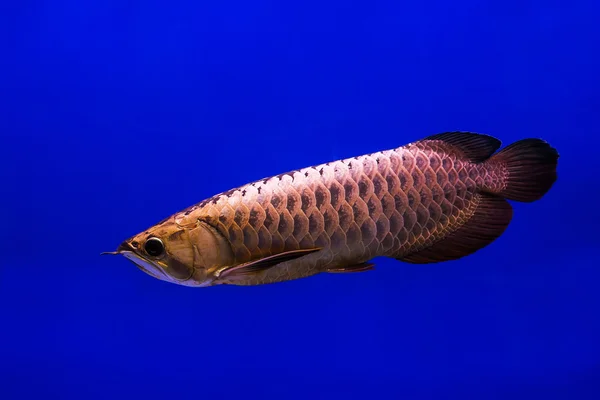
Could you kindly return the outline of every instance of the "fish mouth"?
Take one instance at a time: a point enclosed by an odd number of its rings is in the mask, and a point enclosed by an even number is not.
[[[128,239],[120,244],[116,250],[111,252],[104,252],[100,255],[121,255],[134,264],[140,270],[153,277],[158,279],[176,283],[187,286],[211,286],[218,276],[204,276],[200,277],[196,276],[198,272],[193,269],[189,269],[189,275],[185,276],[175,276],[166,272],[170,267],[163,262],[149,259],[139,252],[139,251]],[[170,263],[177,263],[177,260],[171,260]],[[193,280],[197,278],[199,280]]]
[[[132,251],[126,250],[120,253],[127,259],[136,265],[139,269],[148,274],[158,279],[165,280],[163,279],[171,280],[162,269],[154,263],[142,256]]]
[[[99,254],[101,255],[118,255],[128,251],[130,252],[134,252],[135,248],[127,241],[123,241],[119,246],[116,251],[108,252],[103,252]]]
[[[157,265],[137,252],[135,247],[128,241],[123,241],[118,247],[116,251],[110,252],[104,252],[100,255],[122,255],[138,267],[142,271],[158,279],[164,280],[165,278],[169,278],[160,266]]]

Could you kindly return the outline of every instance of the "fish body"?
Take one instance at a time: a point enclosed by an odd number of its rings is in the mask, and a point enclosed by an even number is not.
[[[428,263],[459,259],[488,245],[503,233],[512,218],[512,208],[506,199],[528,202],[541,198],[556,181],[557,151],[541,139],[527,139],[518,141],[498,152],[501,142],[490,136],[464,132],[450,132],[431,136],[397,148],[309,167],[259,180],[214,196],[173,215],[160,223],[122,243],[117,252],[124,254],[144,270],[157,278],[188,286],[207,286],[219,284],[254,285],[297,279],[321,273],[361,272],[373,269],[372,258],[387,257],[410,263]],[[145,245],[151,238],[162,253],[153,257],[146,250]]]

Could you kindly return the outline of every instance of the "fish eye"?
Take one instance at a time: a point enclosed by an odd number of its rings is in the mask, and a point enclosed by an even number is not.
[[[165,250],[163,243],[161,240],[155,237],[152,237],[147,240],[144,246],[144,248],[145,252],[151,256],[156,257],[157,257],[163,254]]]

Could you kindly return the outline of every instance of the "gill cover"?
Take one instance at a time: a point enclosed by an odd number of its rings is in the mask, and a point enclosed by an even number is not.
[[[175,223],[150,229],[145,244],[154,237],[164,240],[165,254],[154,259],[150,258],[158,266],[171,282],[187,286],[209,286],[219,282],[215,282],[216,276],[214,272],[219,268],[234,263],[234,256],[228,241],[212,226],[201,221],[183,226]]]
[[[121,254],[135,264],[138,268],[157,279],[185,286],[207,286],[219,283],[215,281],[217,276],[216,271],[220,268],[233,264],[234,258],[229,242],[212,226],[202,221],[195,221],[184,225],[179,223],[172,217],[162,223],[154,226],[122,242],[116,252],[108,252],[102,254]]]
[[[120,253],[133,262],[142,270],[155,278],[166,281],[177,283],[189,280],[193,274],[194,251],[186,231],[181,229],[174,231],[169,231],[162,227],[157,227],[156,229],[152,229],[148,232],[140,234],[126,241],[119,247]]]
[[[194,259],[193,264],[196,269],[202,269],[209,273],[210,275],[220,267],[232,265],[234,262],[234,255],[228,241],[213,227],[205,222],[199,221],[196,227],[188,231],[189,241],[193,244],[194,254]]]

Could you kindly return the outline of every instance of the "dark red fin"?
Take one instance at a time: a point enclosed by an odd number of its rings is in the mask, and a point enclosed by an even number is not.
[[[347,273],[362,272],[366,271],[373,270],[375,265],[376,264],[364,262],[366,263],[362,263],[353,265],[349,265],[341,267],[331,268],[327,269],[326,272],[333,273]]]
[[[501,145],[501,141],[491,136],[487,135],[469,132],[446,132],[429,136],[423,139],[423,141],[442,141],[455,148],[468,160],[474,162],[480,162],[489,158]]]
[[[295,259],[320,250],[322,248],[315,248],[313,249],[304,249],[285,252],[246,263],[230,267],[222,270],[219,276],[222,277],[249,275],[255,274],[271,268],[283,262]]]
[[[508,173],[506,188],[497,194],[511,200],[525,202],[531,202],[539,199],[547,193],[557,179],[557,166],[559,155],[557,151],[546,142],[540,139],[526,139],[516,142],[506,147],[490,158],[489,162],[501,164],[507,169]]]
[[[491,243],[503,233],[511,221],[513,212],[511,205],[502,198],[487,194],[479,194],[480,200],[475,212],[469,220],[455,231],[427,248],[398,258],[402,261],[417,264],[433,263],[458,259],[471,254]]]

